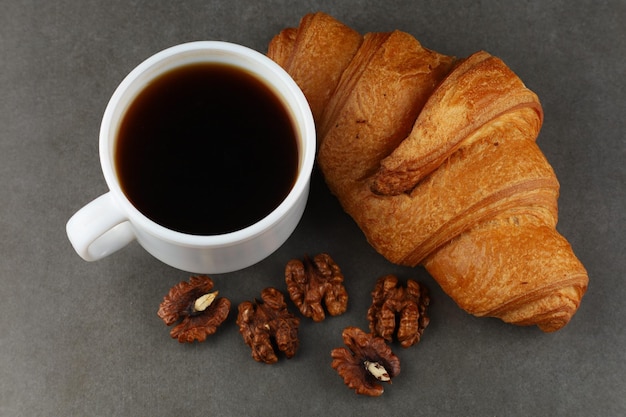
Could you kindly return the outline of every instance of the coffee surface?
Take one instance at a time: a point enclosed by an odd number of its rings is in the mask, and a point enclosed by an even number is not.
[[[157,223],[174,230],[195,235],[211,235],[227,233],[247,227],[265,217],[277,207],[292,189],[298,171],[298,148],[293,123],[283,104],[271,89],[252,75],[234,67],[218,64],[194,64],[176,69],[159,77],[145,88],[133,102],[125,114],[119,129],[115,159],[116,167],[124,193],[140,212]]]

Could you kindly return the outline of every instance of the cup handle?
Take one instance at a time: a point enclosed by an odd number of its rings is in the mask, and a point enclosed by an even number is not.
[[[131,226],[126,216],[118,207],[113,198],[112,193],[108,192],[94,200],[82,208],[71,217],[67,223],[66,230],[69,240],[76,251],[85,261],[95,261],[103,258],[123,248],[136,238]]]

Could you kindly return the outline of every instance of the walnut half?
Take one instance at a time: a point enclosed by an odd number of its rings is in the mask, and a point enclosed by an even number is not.
[[[333,360],[331,365],[344,380],[345,384],[359,394],[371,396],[380,396],[384,391],[384,387],[378,382],[386,382],[391,383],[391,379],[400,373],[400,360],[392,351],[383,338],[368,334],[355,327],[347,327],[342,334],[343,340],[347,348],[337,348],[332,350],[331,355]]]
[[[370,332],[382,337],[390,343],[395,335],[402,347],[407,348],[419,342],[423,333],[429,322],[427,311],[430,300],[426,287],[412,280],[407,281],[406,287],[399,285],[398,278],[392,274],[379,278],[372,293],[372,304],[368,311],[367,316],[370,323]]]
[[[277,362],[278,358],[274,350],[272,340],[279,350],[283,352],[287,358],[293,357],[299,346],[298,333],[299,319],[289,312],[282,293],[278,290],[272,287],[264,289],[261,293],[261,301],[255,300],[254,302],[244,301],[239,305],[237,323],[244,341],[252,350],[252,356],[256,361],[271,364]]]
[[[323,300],[330,315],[335,316],[343,313],[347,310],[348,295],[343,283],[344,278],[339,267],[328,254],[323,253],[316,256],[312,260],[306,255],[303,261],[295,259],[288,262],[285,269],[285,279],[289,295],[291,299],[305,317],[311,317],[316,323],[324,320],[325,314],[322,304]]]
[[[229,313],[231,304],[227,298],[217,298],[218,292],[211,292],[214,283],[208,276],[192,276],[188,282],[183,281],[171,288],[161,303],[157,314],[168,326],[179,322],[170,332],[171,337],[177,339],[181,343],[203,342],[210,335],[216,332],[218,328],[226,319]]]

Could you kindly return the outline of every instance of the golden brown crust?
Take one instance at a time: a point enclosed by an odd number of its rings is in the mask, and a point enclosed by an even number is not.
[[[307,98],[315,120],[318,121],[327,102],[334,90],[341,75],[351,60],[362,41],[362,36],[357,32],[324,13],[306,14],[302,19],[297,29],[289,28],[284,30],[272,40],[268,48],[268,56],[277,62],[295,79]],[[316,67],[316,71],[310,71],[312,62]]]
[[[391,153],[410,131],[416,118],[429,95],[451,65],[453,59],[424,49],[411,35],[396,31],[389,33],[377,33],[367,34],[362,45],[344,73],[334,94],[328,104],[318,129],[321,139],[318,160],[330,187],[338,195],[346,193],[359,181],[377,170],[381,159]]]
[[[478,222],[488,219],[509,208],[523,206],[549,224],[556,224],[557,213],[556,200],[558,193],[558,183],[550,166],[535,143],[524,138],[525,124],[534,124],[526,118],[534,115],[533,110],[501,116],[497,121],[475,133],[481,136],[481,140],[475,139],[473,144],[462,148],[447,160],[445,164],[423,180],[410,194],[405,193],[395,196],[382,196],[372,193],[367,180],[355,183],[340,197],[343,207],[357,222],[374,248],[394,263],[412,266],[419,264],[431,253]],[[525,164],[518,164],[518,158],[524,160]]]
[[[539,222],[535,218],[513,211],[474,228],[451,242],[426,260],[425,266],[446,292],[465,310],[477,316],[493,316],[518,325],[537,324],[543,331],[554,331],[566,324],[579,306],[580,300],[587,287],[587,274],[581,263],[574,255],[568,242],[553,228]],[[473,288],[470,293],[465,288]]]
[[[494,316],[518,325],[536,325],[546,332],[564,327],[576,310],[587,287],[587,273],[565,239],[556,230],[559,185],[553,170],[535,142],[544,118],[539,100],[501,60],[481,51],[457,63],[453,58],[424,48],[413,37],[400,31],[366,34],[355,50],[347,54],[340,42],[347,30],[327,15],[318,14],[301,24],[296,34],[288,32],[283,35],[284,50],[291,50],[288,59],[280,47],[273,53],[302,87],[314,107],[320,144],[318,162],[330,189],[359,226],[372,246],[391,262],[412,266],[423,264],[444,289],[464,310],[479,316]],[[310,79],[326,71],[325,53],[333,64],[333,88]],[[323,48],[313,46],[324,37]]]
[[[535,109],[540,127],[543,113],[536,95],[525,87],[521,81],[501,60],[481,51],[470,56],[453,70],[434,93],[420,114],[412,132],[392,154],[380,162],[380,170],[373,179],[372,186],[375,192],[385,195],[393,195],[409,191],[422,179],[439,166],[467,140],[475,130],[502,114],[526,107]],[[536,136],[533,132],[529,132],[529,139],[534,140]]]
[[[286,28],[273,38],[268,47],[267,57],[268,56],[286,70],[288,70],[288,64],[293,52],[298,31],[296,28]]]

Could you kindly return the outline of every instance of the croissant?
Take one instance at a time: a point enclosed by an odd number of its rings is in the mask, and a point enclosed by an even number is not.
[[[567,324],[578,308],[588,285],[588,275],[566,239],[556,231],[559,187],[555,173],[535,142],[543,121],[543,110],[536,94],[529,90],[503,61],[482,50],[461,60],[424,48],[413,36],[400,31],[360,34],[325,13],[304,15],[298,27],[285,29],[271,40],[267,53],[295,79],[309,101],[318,131],[318,164],[332,193],[361,229],[370,244],[390,262],[410,266],[423,265],[443,289],[464,310],[476,316],[496,317],[516,325],[536,325],[545,332],[555,331]]]

